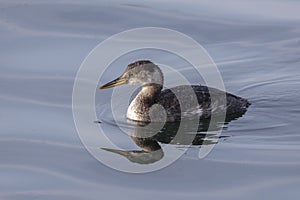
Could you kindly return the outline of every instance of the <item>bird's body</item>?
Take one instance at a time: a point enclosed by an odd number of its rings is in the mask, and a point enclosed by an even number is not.
[[[171,122],[175,121],[179,121],[183,118],[192,118],[209,119],[212,115],[217,116],[228,116],[246,112],[246,111],[250,104],[246,99],[234,95],[217,89],[199,85],[183,85],[168,89],[162,90],[163,86],[163,75],[159,67],[150,61],[138,61],[129,65],[121,77],[107,84],[103,85],[100,89],[103,89],[126,83],[134,85],[142,86],[141,90],[129,105],[126,116],[129,119],[137,121],[152,122],[156,121],[160,122],[165,121]]]

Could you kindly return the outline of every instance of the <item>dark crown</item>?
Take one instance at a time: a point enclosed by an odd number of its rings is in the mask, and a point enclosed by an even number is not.
[[[132,69],[138,66],[146,64],[153,64],[151,61],[147,60],[138,60],[140,61],[136,61],[128,65],[127,70],[126,68],[127,71]]]

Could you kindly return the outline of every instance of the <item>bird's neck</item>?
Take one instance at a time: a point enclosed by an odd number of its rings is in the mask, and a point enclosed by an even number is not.
[[[151,106],[155,104],[160,94],[162,89],[162,85],[156,84],[150,84],[152,85],[147,85],[143,86],[141,90],[138,94],[133,100],[130,104],[127,111],[127,118],[138,121],[142,121],[146,120],[144,118],[150,116],[147,116],[151,107]],[[143,119],[140,118],[143,116]]]

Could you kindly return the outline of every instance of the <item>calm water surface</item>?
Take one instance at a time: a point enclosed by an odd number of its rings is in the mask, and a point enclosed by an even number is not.
[[[170,6],[167,0],[160,3],[156,1],[151,2],[128,1],[111,3],[94,1],[72,1],[66,0],[49,2],[23,1],[0,1],[0,39],[1,43],[0,66],[0,119],[0,199],[93,199],[106,198],[119,199],[152,198],[171,199],[194,198],[214,199],[298,199],[300,180],[300,136],[298,128],[300,113],[299,101],[300,65],[300,3],[296,1],[230,1],[226,3],[218,0],[210,1],[190,1],[184,4],[176,1]],[[129,29],[144,26],[159,26],[180,31],[192,37],[205,47],[219,68],[227,91],[249,99],[253,104],[244,116],[226,125],[221,138],[207,157],[199,160],[197,156],[199,147],[191,148],[184,156],[167,168],[148,174],[127,174],[110,169],[97,161],[86,151],[78,137],[72,117],[72,91],[74,79],[81,63],[86,56],[97,44],[113,34]],[[124,56],[115,61],[115,65],[109,69],[100,82],[110,81],[121,73],[129,62],[136,59],[145,58],[171,66],[185,74],[194,83],[204,83],[196,78],[185,64],[172,56],[149,50],[145,50]],[[104,122],[113,133],[110,137],[121,148],[127,150],[140,150],[129,137],[117,131],[113,123]],[[99,118],[104,116],[99,112],[110,98],[110,91],[98,91],[96,98]],[[108,152],[107,156],[113,158],[119,155]]]

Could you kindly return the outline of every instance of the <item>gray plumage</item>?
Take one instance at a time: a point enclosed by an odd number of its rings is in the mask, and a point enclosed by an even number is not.
[[[163,76],[162,72],[158,66],[147,60],[132,62],[120,77],[113,81],[102,86],[100,89],[103,89],[116,86],[122,84],[128,84],[142,86],[141,90],[130,104],[126,116],[131,120],[148,122],[151,121],[169,121],[167,122],[179,121],[183,118],[189,118],[198,117],[201,119],[210,119],[213,113],[214,116],[227,116],[241,114],[245,113],[247,109],[251,104],[245,99],[217,89],[199,85],[183,85],[168,89],[162,90],[163,86]]]

